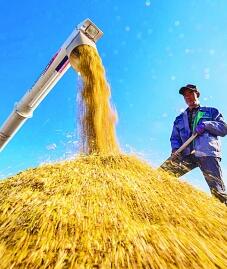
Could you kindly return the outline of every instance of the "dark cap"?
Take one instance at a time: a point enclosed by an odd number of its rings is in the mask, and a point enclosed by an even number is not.
[[[186,90],[195,91],[196,92],[198,97],[200,96],[200,93],[198,89],[195,85],[189,84],[187,84],[187,85],[180,88],[179,93],[180,94],[184,95],[184,91]]]

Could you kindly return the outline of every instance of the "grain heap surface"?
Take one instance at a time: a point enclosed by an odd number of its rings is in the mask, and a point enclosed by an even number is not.
[[[134,157],[119,155],[91,156],[82,156],[70,161],[50,165],[46,165],[25,171],[0,183],[0,269],[19,268],[144,268],[202,268],[206,269],[219,268],[227,268],[227,211],[225,205],[164,172],[153,170],[150,166]]]

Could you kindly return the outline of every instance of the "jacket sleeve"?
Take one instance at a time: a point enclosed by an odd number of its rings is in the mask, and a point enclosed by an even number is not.
[[[173,152],[179,148],[181,148],[179,147],[183,144],[182,143],[180,136],[179,131],[176,125],[177,125],[176,122],[176,121],[175,119],[173,126],[172,133],[170,139],[172,149],[172,153]]]
[[[222,115],[217,109],[213,108],[212,115],[212,121],[206,121],[202,122],[205,124],[205,129],[212,134],[218,136],[222,136],[222,137],[226,135],[227,133],[227,125],[224,120]]]

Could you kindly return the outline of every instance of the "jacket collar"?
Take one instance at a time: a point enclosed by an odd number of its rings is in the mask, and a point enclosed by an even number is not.
[[[192,109],[193,110],[198,110],[196,111],[201,110],[201,106],[199,104],[197,107]],[[189,107],[185,110],[188,112],[190,111]]]

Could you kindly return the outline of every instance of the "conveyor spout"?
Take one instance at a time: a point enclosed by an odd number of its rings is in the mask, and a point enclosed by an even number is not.
[[[87,19],[80,23],[68,38],[63,44],[57,53],[53,57],[48,64],[38,79],[31,88],[27,92],[21,100],[17,103],[12,112],[0,129],[0,152],[12,138],[24,123],[27,119],[32,117],[34,111],[55,85],[62,77],[69,68],[70,66],[69,57],[73,49],[80,45],[84,44],[89,45],[96,48],[96,43],[99,38],[104,34],[91,20]]]

